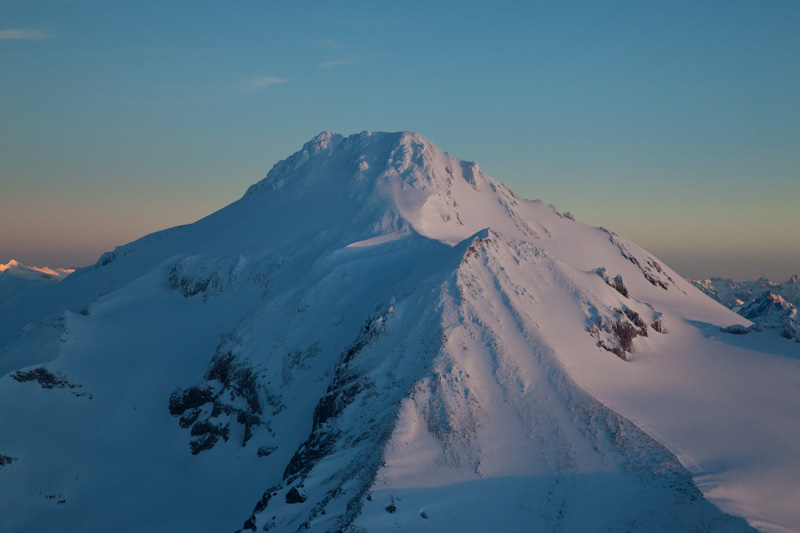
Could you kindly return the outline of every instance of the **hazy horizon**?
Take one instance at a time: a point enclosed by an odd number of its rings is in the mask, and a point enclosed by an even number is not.
[[[800,272],[800,267],[793,269],[791,265],[798,265],[796,250],[787,249],[784,261],[772,261],[770,257],[757,256],[742,257],[734,251],[725,250],[724,243],[716,243],[717,251],[711,254],[707,249],[705,253],[683,254],[678,250],[665,250],[657,251],[642,244],[642,239],[638,240],[620,232],[611,226],[583,220],[579,214],[573,213],[577,221],[591,225],[605,227],[632,240],[663,261],[682,276],[689,279],[707,279],[713,277],[729,278],[735,281],[748,281],[765,278],[775,282],[781,282]],[[21,249],[17,256],[6,255],[6,258],[0,257],[0,263],[6,264],[13,259],[29,266],[60,268],[80,268],[94,264],[102,254],[145,236],[146,234],[133,236],[103,248],[96,247],[92,249],[88,247],[69,249],[56,245],[54,250],[44,249]],[[190,224],[228,205],[228,203],[194,219],[155,229],[147,234],[163,230],[177,225]],[[715,270],[720,264],[724,267]]]

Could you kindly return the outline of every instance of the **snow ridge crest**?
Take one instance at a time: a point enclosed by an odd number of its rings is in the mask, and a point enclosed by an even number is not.
[[[376,178],[384,176],[387,171],[393,171],[414,178],[419,178],[425,172],[413,172],[414,168],[421,170],[430,168],[435,160],[448,159],[445,165],[448,169],[457,161],[431,143],[428,139],[414,132],[377,132],[365,131],[347,137],[325,130],[306,143],[299,151],[274,165],[265,178],[250,187],[246,192],[246,196],[265,188],[280,189],[301,175],[311,171],[313,167],[330,167],[332,159],[345,159],[339,162],[349,167],[348,176],[363,179],[367,177]],[[474,184],[479,178],[480,172],[476,163],[464,163],[463,178]]]
[[[313,204],[315,214],[327,210],[332,213],[347,210],[358,214],[351,219],[358,220],[359,228],[352,229],[359,233],[371,233],[360,238],[369,238],[410,226],[419,234],[453,245],[486,227],[524,240],[548,233],[542,228],[532,227],[524,220],[532,218],[522,213],[531,207],[530,203],[515,196],[510,190],[483,173],[477,163],[458,159],[446,153],[420,134],[412,132],[378,132],[364,131],[347,137],[329,132],[322,132],[304,145],[302,149],[275,165],[264,179],[249,188],[244,198],[280,198],[283,206],[297,200],[297,209],[304,209]]]

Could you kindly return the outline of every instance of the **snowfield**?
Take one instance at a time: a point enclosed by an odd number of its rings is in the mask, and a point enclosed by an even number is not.
[[[58,284],[24,284],[0,291],[0,529],[12,531],[388,531],[800,531],[800,346],[767,329],[740,336],[722,329],[751,322],[716,302],[636,245],[604,229],[585,226],[542,202],[524,200],[480,171],[478,164],[457,160],[415,133],[363,133],[347,137],[324,132],[275,167],[240,200],[198,222],[150,235],[106,254]]]

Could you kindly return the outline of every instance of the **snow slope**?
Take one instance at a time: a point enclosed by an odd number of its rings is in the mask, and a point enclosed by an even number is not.
[[[3,295],[0,323],[0,514],[0,529],[19,531],[188,530],[352,531],[623,530],[800,531],[800,461],[796,452],[800,429],[800,348],[763,333],[736,336],[719,328],[750,323],[706,296],[636,245],[603,229],[582,225],[542,202],[522,200],[470,162],[456,160],[416,133],[363,133],[347,137],[324,132],[275,167],[240,200],[197,223],[160,232],[113,250],[58,284],[30,284]]]

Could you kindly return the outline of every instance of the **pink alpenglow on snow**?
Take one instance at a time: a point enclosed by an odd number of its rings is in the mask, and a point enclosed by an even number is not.
[[[544,202],[524,200],[470,162],[454,158],[417,133],[362,133],[347,137],[325,132],[279,163],[238,201],[195,223],[159,232],[117,248],[58,284],[28,284],[6,296],[0,312],[0,529],[88,530],[125,529],[244,531],[554,531],[619,530],[660,531],[800,531],[800,364],[800,346],[769,330],[750,329],[751,322],[702,293],[651,254],[613,232],[583,224]]]
[[[37,280],[41,280],[49,282],[59,282],[74,271],[74,269],[55,268],[28,266],[22,264],[15,260],[11,260],[8,264],[0,264],[0,275],[6,274],[26,279]]]

